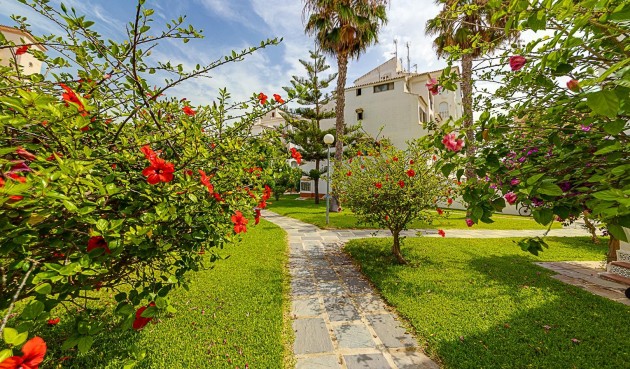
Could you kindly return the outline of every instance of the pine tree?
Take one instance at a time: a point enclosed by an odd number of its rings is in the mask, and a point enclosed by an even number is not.
[[[323,141],[324,136],[329,133],[335,135],[335,128],[321,130],[321,120],[335,118],[335,112],[326,106],[331,102],[331,95],[325,91],[329,88],[331,82],[337,77],[337,73],[325,75],[322,74],[331,67],[326,64],[325,57],[318,51],[309,51],[311,61],[299,60],[306,70],[307,77],[292,76],[291,87],[283,88],[288,91],[292,89],[298,93],[297,103],[302,106],[292,110],[283,111],[282,115],[287,124],[286,140],[296,146],[305,161],[315,161],[315,168],[306,174],[315,181],[315,203],[319,203],[319,178],[327,171],[321,169],[320,162],[327,158],[327,148]]]

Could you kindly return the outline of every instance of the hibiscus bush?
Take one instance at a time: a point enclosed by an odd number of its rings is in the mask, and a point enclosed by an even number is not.
[[[477,79],[499,82],[491,88],[486,84],[477,88],[476,109],[481,112],[473,127],[475,140],[461,144],[476,146],[477,154],[471,157],[464,157],[454,139],[466,139],[460,121],[444,125],[429,138],[441,157],[436,166],[443,174],[462,177],[466,163],[476,170],[474,178],[468,178],[462,190],[471,218],[474,222],[489,220],[493,208],[512,204],[529,209],[537,222],[546,226],[554,221],[571,221],[581,216],[602,223],[613,239],[628,240],[622,227],[630,227],[630,143],[628,137],[630,118],[630,77],[628,23],[630,16],[630,4],[620,0],[560,2],[514,0],[507,2],[489,2],[483,5],[494,18],[507,17],[506,31],[513,30],[529,35],[534,31],[547,31],[547,36],[533,37],[531,42],[511,45],[502,54],[486,56],[476,74]],[[521,241],[523,249],[537,254],[545,244],[540,238]],[[445,88],[453,88],[453,76],[448,72],[440,79]],[[468,51],[450,47],[451,63]],[[475,47],[493,49],[492,42],[482,42],[480,38]],[[612,249],[609,257],[615,257]]]
[[[429,154],[419,149],[417,145],[412,145],[405,151],[397,149],[392,145],[381,144],[363,148],[359,147],[356,156],[342,162],[333,172],[333,188],[342,203],[356,214],[360,222],[376,224],[381,228],[389,228],[393,237],[392,252],[397,261],[402,264],[406,263],[400,249],[401,240],[400,233],[414,220],[432,221],[432,214],[427,210],[436,209],[438,201],[444,200],[449,197],[450,187],[446,179],[439,175],[435,175],[430,167],[431,159]],[[439,234],[444,235],[442,230]]]
[[[0,352],[0,366],[10,368],[25,366],[35,369],[41,360],[31,358],[43,346],[38,340],[23,347],[23,357],[14,349],[26,341],[29,331],[43,323],[56,324],[55,309],[64,308],[77,314],[62,348],[87,351],[103,329],[141,329],[157,315],[176,312],[168,302],[169,291],[186,284],[186,273],[204,267],[222,256],[217,251],[247,229],[249,218],[258,221],[259,213],[253,210],[272,195],[264,180],[274,175],[269,160],[280,162],[288,156],[269,157],[270,147],[280,142],[273,132],[255,138],[249,134],[252,123],[267,111],[284,102],[281,98],[265,102],[254,93],[249,101],[233,102],[227,90],[221,90],[218,99],[211,106],[193,106],[184,98],[167,96],[172,88],[189,79],[206,75],[223,64],[233,62],[279,41],[270,40],[191,70],[149,57],[152,49],[163,39],[186,42],[202,34],[180,18],[169,23],[164,31],[152,31],[152,12],[139,0],[136,17],[130,21],[127,41],[104,40],[93,28],[94,23],[61,5],[60,9],[51,8],[46,0],[21,1],[68,31],[62,38],[51,34],[36,39],[49,50],[44,54],[30,44],[16,45],[1,39],[0,48],[10,48],[14,57],[9,66],[0,66],[0,206],[0,311],[4,311],[1,329],[8,348]],[[14,56],[27,51],[44,62],[48,74],[24,75]],[[115,321],[103,322],[104,307],[93,309],[100,289],[107,289],[116,299]],[[19,28],[28,29],[24,18],[16,17]],[[150,81],[163,81],[153,88]]]

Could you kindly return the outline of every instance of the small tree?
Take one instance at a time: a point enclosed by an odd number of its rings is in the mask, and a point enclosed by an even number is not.
[[[392,147],[382,145],[377,149],[361,150],[356,157],[343,161],[340,167],[334,173],[334,187],[342,202],[356,214],[361,222],[377,224],[381,227],[389,229],[393,236],[392,253],[400,264],[407,264],[400,251],[400,232],[406,229],[413,220],[432,221],[431,215],[427,210],[435,207],[438,200],[446,195],[447,183],[440,175],[425,175],[430,172],[428,156],[412,144],[405,152]]]
[[[302,107],[282,113],[289,128],[286,134],[287,141],[297,146],[304,160],[315,162],[315,168],[306,174],[315,181],[315,204],[319,203],[319,178],[325,171],[320,170],[320,162],[327,157],[326,147],[322,139],[327,133],[334,134],[334,129],[321,130],[321,120],[335,117],[335,112],[324,108],[332,99],[325,91],[336,77],[336,73],[325,76],[321,74],[331,67],[326,64],[325,57],[318,51],[310,51],[311,61],[299,60],[307,72],[307,77],[293,76],[292,82],[293,88],[301,95],[297,101]],[[285,87],[285,91],[292,91],[290,87]]]

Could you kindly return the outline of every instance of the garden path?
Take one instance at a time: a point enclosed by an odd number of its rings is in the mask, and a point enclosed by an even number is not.
[[[401,320],[389,309],[380,296],[362,275],[350,259],[341,249],[344,243],[352,239],[371,237],[386,237],[390,235],[388,231],[378,230],[323,230],[313,225],[265,210],[262,216],[285,230],[288,234],[290,247],[289,266],[292,279],[291,285],[293,329],[295,333],[294,350],[297,362],[296,369],[357,369],[361,368],[378,369],[432,369],[440,367],[424,354],[415,338],[407,332]],[[543,231],[475,230],[447,230],[447,237],[464,238],[490,238],[540,236]],[[549,236],[585,236],[582,229],[552,229]],[[419,232],[428,237],[439,237],[436,230],[410,230],[404,232],[403,236],[416,236]]]

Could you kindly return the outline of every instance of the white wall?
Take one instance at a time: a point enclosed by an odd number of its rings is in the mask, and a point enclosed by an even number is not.
[[[17,62],[23,69],[23,73],[29,75],[27,74],[41,73],[42,62],[38,60],[31,54],[28,51],[27,53],[17,56]],[[13,42],[16,46],[13,51],[23,44],[30,44],[35,41],[29,38],[25,34],[18,30],[13,30],[3,26],[0,30],[8,42]],[[4,49],[0,49],[0,65],[9,66],[13,58],[10,47]],[[42,50],[39,46],[31,46],[31,48],[35,48]]]

